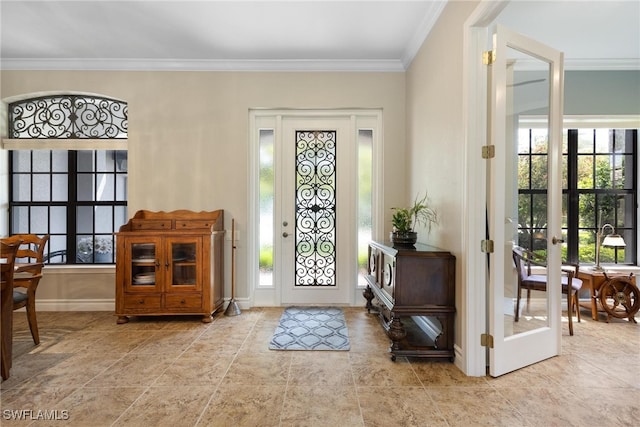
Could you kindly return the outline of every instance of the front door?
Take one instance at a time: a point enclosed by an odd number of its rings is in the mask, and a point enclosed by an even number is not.
[[[489,238],[495,242],[489,261],[489,330],[493,340],[493,348],[489,349],[490,375],[497,376],[559,354],[561,339],[561,290],[560,286],[561,202],[562,118],[563,61],[562,53],[498,25],[494,35],[494,61],[490,68],[491,81],[490,124],[491,144],[495,145],[495,156],[489,162]],[[547,276],[547,292],[533,295],[529,305],[523,292],[523,304],[517,320],[514,312],[517,300],[517,281],[512,255],[513,248],[526,242],[530,244],[535,239],[535,249],[546,258],[547,268],[537,272]],[[535,182],[535,194],[528,198],[519,196],[518,191],[524,178],[531,175],[532,165],[527,163],[528,158],[542,166],[539,182]],[[533,129],[525,135],[520,129]]]
[[[281,194],[275,198],[281,203],[279,237],[281,246],[280,256],[275,259],[276,271],[281,271],[281,304],[349,304],[355,285],[355,213],[353,197],[355,185],[354,169],[355,137],[349,117],[312,117],[306,118],[284,117],[282,124],[281,152],[282,176]]]

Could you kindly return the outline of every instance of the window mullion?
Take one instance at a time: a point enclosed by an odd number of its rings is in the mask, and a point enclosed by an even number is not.
[[[577,191],[578,187],[578,133],[577,129],[569,129],[567,136],[567,169],[568,186],[567,193],[567,261],[577,263],[579,256],[579,235],[578,231],[579,225],[579,196]]]
[[[74,263],[77,258],[77,242],[76,244],[77,229],[77,150],[68,150],[68,184],[67,217],[67,263]]]

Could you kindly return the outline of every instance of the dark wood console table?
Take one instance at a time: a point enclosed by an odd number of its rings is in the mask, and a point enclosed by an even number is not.
[[[455,355],[453,345],[455,306],[455,257],[449,252],[428,245],[418,244],[413,247],[395,247],[390,243],[371,242],[369,246],[368,274],[366,278],[368,286],[363,294],[367,301],[366,306],[368,312],[376,311],[382,325],[391,341],[390,349],[391,359],[395,361],[397,356],[405,356],[454,360]]]

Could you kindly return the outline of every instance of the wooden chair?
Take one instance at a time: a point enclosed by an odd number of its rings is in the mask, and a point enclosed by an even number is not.
[[[522,289],[527,289],[527,310],[530,303],[531,290],[547,292],[547,278],[546,274],[532,274],[532,266],[546,267],[545,263],[534,260],[536,254],[523,248],[517,247],[513,249],[513,259],[516,267],[518,279],[516,311],[515,312],[515,321],[519,321],[521,295]],[[570,335],[573,335],[573,310],[575,306],[578,322],[581,321],[579,306],[579,292],[582,286],[582,280],[577,278],[578,269],[578,265],[574,264],[563,264],[562,269],[564,273],[561,278],[562,288],[562,293],[567,295],[567,312]]]
[[[28,270],[15,274],[14,279],[13,302],[13,311],[26,306],[27,317],[30,329],[35,345],[40,343],[37,321],[35,302],[36,296],[36,291],[42,275],[44,253],[46,245],[49,239],[49,234],[40,237],[34,234],[17,234],[3,240],[7,243],[21,241],[16,257],[19,262],[25,262],[34,264]]]
[[[0,352],[0,373],[4,381],[8,378],[12,362],[12,329],[13,325],[12,318],[12,302],[11,297],[13,290],[13,282],[16,253],[19,247],[19,243],[10,244],[0,241],[0,257],[2,261],[0,268],[1,295],[0,299],[1,303],[1,325]]]

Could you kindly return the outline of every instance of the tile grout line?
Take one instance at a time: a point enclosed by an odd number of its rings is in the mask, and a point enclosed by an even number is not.
[[[206,412],[215,396],[218,392],[220,386],[224,380],[227,375],[233,364],[236,360],[242,348],[247,341],[252,332],[255,328],[258,321],[263,316],[264,312],[260,312],[260,316],[257,316],[248,332],[247,333],[244,340],[235,353],[231,361],[227,367],[224,373],[221,377],[218,383],[211,394],[211,395],[206,403],[203,408],[194,424],[194,427],[198,425],[201,422],[202,418]]]

